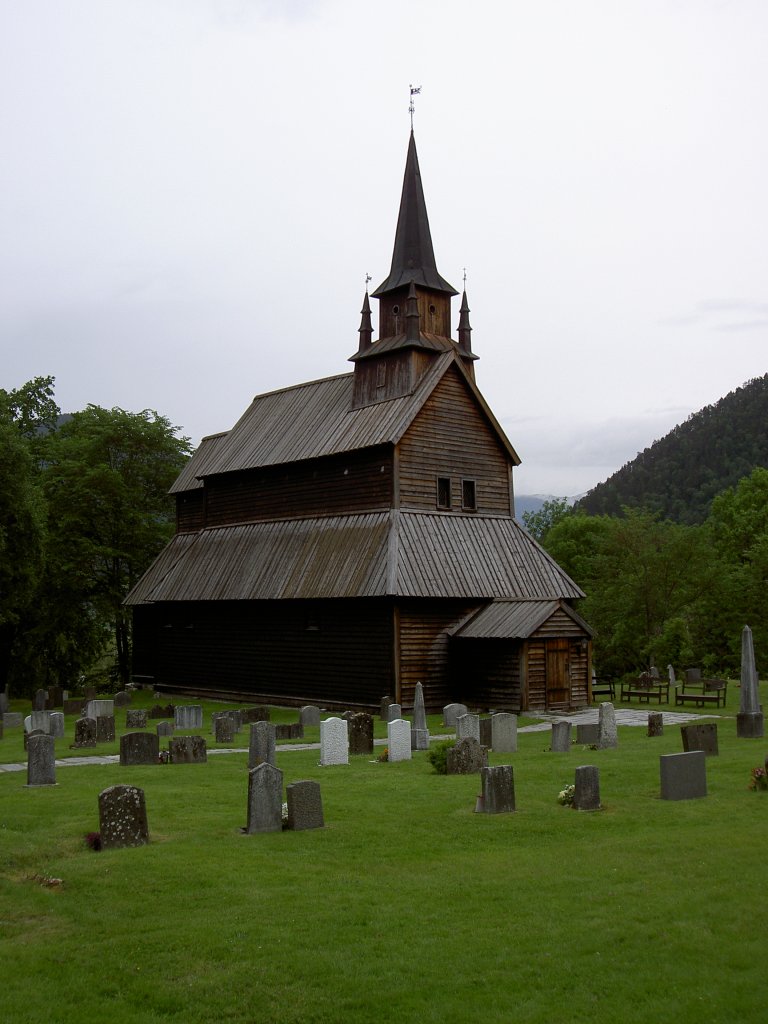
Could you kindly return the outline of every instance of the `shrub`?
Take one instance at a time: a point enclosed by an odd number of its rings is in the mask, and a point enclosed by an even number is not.
[[[445,740],[431,746],[428,752],[427,757],[437,774],[447,775],[447,753],[454,745],[454,740]]]

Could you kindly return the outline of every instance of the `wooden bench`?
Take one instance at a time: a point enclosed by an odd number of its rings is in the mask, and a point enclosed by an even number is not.
[[[690,703],[702,708],[706,705],[712,704],[718,707],[725,707],[727,695],[727,680],[715,679],[705,679],[698,683],[686,682],[677,684],[675,688],[675,705],[678,706]]]
[[[620,700],[630,702],[635,698],[641,703],[650,703],[651,698],[655,698],[659,704],[663,701],[669,703],[669,682],[644,674],[637,678],[621,684]]]

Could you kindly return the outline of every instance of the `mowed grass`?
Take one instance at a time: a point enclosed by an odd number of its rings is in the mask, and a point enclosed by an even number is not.
[[[518,811],[512,815],[475,815],[479,777],[437,777],[422,752],[406,763],[382,764],[361,756],[347,766],[319,768],[317,751],[277,752],[286,782],[313,778],[321,783],[327,828],[319,831],[247,836],[239,832],[246,819],[247,767],[245,754],[212,756],[207,764],[121,768],[117,765],[58,768],[56,788],[26,789],[24,774],[0,773],[0,961],[3,965],[2,1018],[4,1022],[274,1022],[539,1021],[705,1022],[764,1021],[766,1012],[764,936],[768,929],[765,889],[768,794],[748,791],[750,769],[764,761],[768,742],[737,740],[732,717],[718,719],[720,755],[707,761],[708,797],[697,801],[660,801],[658,755],[682,750],[679,727],[667,726],[661,738],[649,739],[642,728],[620,728],[620,749],[549,752],[549,732],[521,734],[514,755],[491,755],[491,763],[513,763]],[[83,838],[98,827],[97,796],[104,787],[121,782],[145,789],[152,842],[143,848],[92,853]],[[555,797],[581,764],[598,765],[604,811],[586,815],[558,805]]]

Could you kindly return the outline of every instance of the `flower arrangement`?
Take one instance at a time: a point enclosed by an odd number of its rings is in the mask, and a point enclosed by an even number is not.
[[[752,769],[748,788],[753,791],[768,790],[768,769],[761,767],[756,767]]]
[[[388,762],[389,757],[388,753],[388,749],[389,748],[385,747],[382,752],[377,758],[376,760],[380,762]]]
[[[560,792],[557,797],[558,803],[564,806],[572,806],[574,800],[575,790],[575,785],[571,784],[566,786]]]
[[[287,802],[283,802],[281,809],[281,815],[282,829],[285,830],[288,828],[288,806]]]

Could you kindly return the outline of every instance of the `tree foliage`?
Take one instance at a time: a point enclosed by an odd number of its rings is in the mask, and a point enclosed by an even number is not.
[[[556,497],[545,501],[538,511],[523,512],[522,519],[527,531],[540,543],[546,535],[558,522],[571,513],[571,506],[567,498],[560,498]]]

